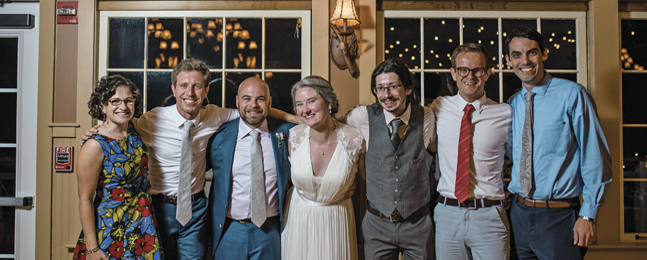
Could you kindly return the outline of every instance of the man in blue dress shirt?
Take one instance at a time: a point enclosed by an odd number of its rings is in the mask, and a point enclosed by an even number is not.
[[[509,151],[513,162],[512,179],[508,188],[514,195],[510,216],[513,239],[515,244],[514,252],[522,259],[583,259],[588,246],[596,240],[596,215],[603,202],[605,188],[611,181],[612,174],[609,149],[600,124],[593,99],[584,87],[572,81],[553,77],[544,71],[543,62],[548,59],[542,36],[534,29],[517,29],[509,34],[505,42],[505,58],[523,84],[523,89],[510,98],[509,102],[513,109],[513,119]],[[582,204],[578,199],[582,193]]]

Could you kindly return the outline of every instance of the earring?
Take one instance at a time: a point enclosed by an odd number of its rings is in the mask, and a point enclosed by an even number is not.
[[[329,113],[331,113],[331,111],[332,107],[330,105],[329,107]]]

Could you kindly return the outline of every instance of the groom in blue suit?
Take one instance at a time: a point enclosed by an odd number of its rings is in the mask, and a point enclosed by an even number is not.
[[[280,232],[282,228],[284,207],[290,175],[290,163],[288,159],[288,133],[293,124],[266,118],[271,104],[271,99],[267,83],[256,77],[251,77],[242,82],[239,88],[236,102],[241,118],[222,125],[212,138],[209,145],[210,158],[213,168],[213,179],[209,199],[209,211],[212,215],[210,218],[213,238],[212,247],[214,259],[232,259],[236,260],[259,259],[280,259]],[[262,148],[266,201],[266,220],[259,226],[251,221],[252,202],[251,177],[252,160],[250,154],[253,132],[257,130]]]

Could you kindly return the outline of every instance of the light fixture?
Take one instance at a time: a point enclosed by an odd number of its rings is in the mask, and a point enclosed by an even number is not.
[[[330,26],[332,30],[332,35],[329,42],[330,56],[334,64],[341,70],[348,69],[352,77],[357,78],[359,77],[359,71],[355,61],[358,56],[358,41],[353,29],[348,27],[359,25],[361,23],[357,17],[354,0],[337,0],[336,6],[330,21],[331,21]]]

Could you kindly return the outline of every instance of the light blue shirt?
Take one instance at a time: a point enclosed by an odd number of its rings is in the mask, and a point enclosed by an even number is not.
[[[586,89],[577,83],[559,78],[554,78],[546,73],[544,79],[530,91],[534,92],[533,151],[533,168],[535,188],[532,198],[546,200],[574,198],[583,193],[583,201],[579,215],[596,218],[599,207],[602,203],[606,185],[611,182],[612,177],[610,152],[596,112],[595,103]],[[509,145],[512,147],[511,156],[513,163],[511,181],[508,188],[511,192],[527,197],[520,188],[519,176],[523,126],[525,119],[525,94],[529,91],[524,88],[509,100],[513,110],[513,120]]]

